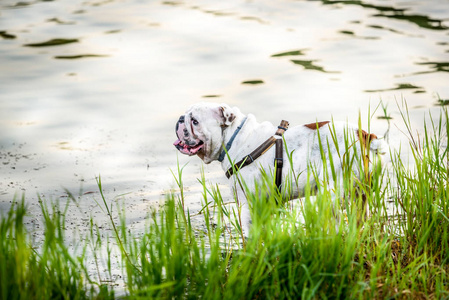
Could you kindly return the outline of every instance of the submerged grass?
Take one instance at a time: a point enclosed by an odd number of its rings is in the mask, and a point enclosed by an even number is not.
[[[386,298],[429,299],[449,298],[449,174],[447,140],[449,131],[447,110],[443,110],[438,122],[427,124],[424,137],[413,136],[406,113],[403,117],[410,134],[410,144],[415,166],[411,168],[401,160],[399,153],[391,153],[392,171],[386,172],[379,169],[369,174],[365,173],[366,160],[347,156],[352,145],[348,139],[345,149],[338,149],[338,157],[330,157],[323,154],[323,159],[344,162],[343,179],[344,191],[338,205],[334,205],[325,177],[319,180],[317,189],[305,188],[303,201],[295,206],[282,202],[283,195],[278,192],[268,170],[262,184],[257,185],[255,193],[246,192],[252,206],[253,227],[247,239],[240,233],[239,206],[230,206],[222,197],[218,186],[208,185],[203,172],[200,181],[203,188],[202,211],[194,217],[204,217],[204,228],[195,228],[183,196],[182,166],[174,174],[180,192],[168,195],[166,204],[160,211],[151,213],[145,234],[138,237],[126,229],[126,218],[123,210],[119,210],[120,221],[116,223],[110,202],[101,194],[102,205],[109,216],[113,237],[102,238],[101,230],[92,219],[90,233],[74,250],[69,248],[65,236],[65,213],[69,208],[69,202],[63,208],[53,202],[49,207],[44,200],[40,202],[45,231],[44,242],[35,246],[24,224],[27,211],[24,199],[18,200],[7,214],[0,218],[0,299],[111,299],[117,297],[136,299],[143,298],[268,299],[298,298],[307,299],[382,299]],[[113,247],[120,254],[117,259],[122,266],[123,288],[118,294],[114,288],[88,270],[88,256],[98,265],[98,260],[103,257],[110,279],[112,275]],[[290,174],[284,194],[297,185],[298,174]],[[350,170],[353,164],[359,165],[363,179],[356,181]],[[335,178],[335,171],[331,166],[327,171],[329,178]],[[323,150],[333,141],[320,141]],[[387,201],[392,201],[393,212],[387,209]],[[318,176],[312,167],[308,177]],[[369,218],[362,213],[365,208]],[[98,183],[101,192],[101,179]]]

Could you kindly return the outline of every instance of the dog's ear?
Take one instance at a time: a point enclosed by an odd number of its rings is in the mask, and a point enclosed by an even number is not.
[[[226,104],[221,104],[221,106],[219,108],[219,114],[222,120],[221,125],[224,126],[230,126],[235,119],[236,117],[233,111],[233,109]]]

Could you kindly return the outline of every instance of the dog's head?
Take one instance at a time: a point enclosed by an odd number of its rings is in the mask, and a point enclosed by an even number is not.
[[[180,116],[175,128],[178,139],[174,142],[174,146],[182,153],[190,156],[197,155],[207,164],[214,160],[217,160],[222,149],[223,139],[223,135],[225,131],[234,121],[236,117],[236,108],[230,108],[227,104],[205,103],[197,103],[187,110],[185,114]]]

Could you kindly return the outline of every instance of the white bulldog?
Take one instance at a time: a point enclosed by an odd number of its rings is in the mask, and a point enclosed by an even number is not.
[[[181,116],[176,125],[176,133],[179,139],[173,144],[181,153],[192,156],[197,155],[207,164],[216,160],[220,161],[224,172],[232,171],[232,164],[226,155],[226,151],[233,163],[239,162],[277,132],[277,127],[268,122],[258,123],[252,114],[245,115],[236,107],[232,108],[225,104],[207,103],[199,103],[194,105]],[[340,151],[345,151],[345,136],[352,142],[351,151],[360,156],[372,153],[370,166],[373,158],[385,154],[387,145],[382,139],[378,139],[375,135],[359,130],[357,126],[341,122],[316,122],[309,124],[296,126],[287,130],[283,135],[286,148],[283,155],[284,161],[282,171],[283,179],[293,171],[299,177],[293,185],[295,189],[289,197],[296,197],[300,194],[309,180],[311,186],[316,184],[314,176],[307,176],[308,167],[313,166],[321,182],[325,175],[321,149],[327,159],[330,153],[333,159],[333,166],[336,173],[341,176],[343,163]],[[268,170],[274,170],[275,147],[271,147],[252,163],[245,166],[237,171],[250,190],[255,190],[255,183],[261,176],[261,169]],[[231,181],[231,187],[237,187],[236,193],[242,207],[241,219],[243,234],[248,235],[251,219],[248,205],[244,192],[239,185]],[[328,189],[334,193],[337,189],[341,194],[340,183],[332,181],[332,176],[328,176]],[[287,148],[292,157],[292,166],[288,161],[286,152]],[[354,175],[359,176],[361,170],[354,165]],[[327,160],[327,170],[331,171],[331,161]],[[362,143],[356,141],[361,140],[367,148],[363,151]],[[229,177],[236,178],[236,173]]]

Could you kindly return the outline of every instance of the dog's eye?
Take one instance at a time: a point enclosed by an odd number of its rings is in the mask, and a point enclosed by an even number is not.
[[[192,124],[196,126],[200,123],[195,119],[192,119]]]

